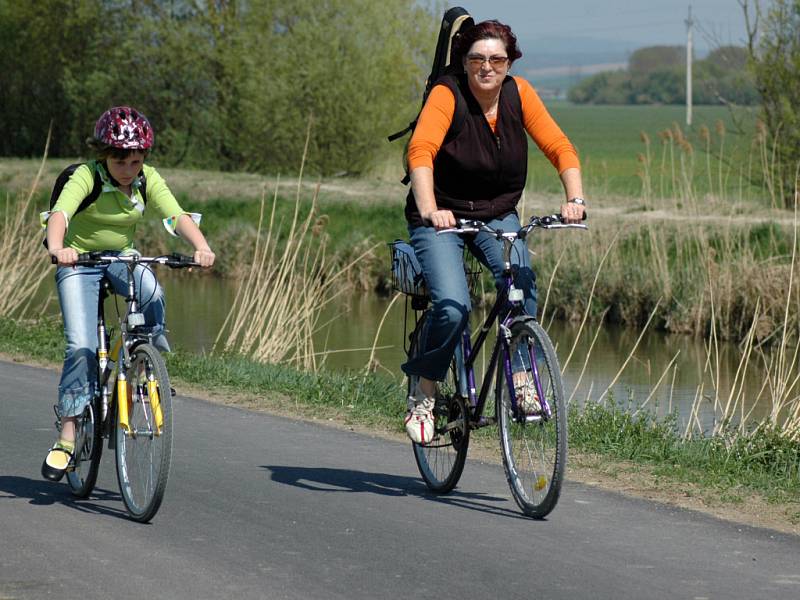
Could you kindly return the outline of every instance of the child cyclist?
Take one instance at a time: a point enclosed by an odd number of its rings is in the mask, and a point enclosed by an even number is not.
[[[59,481],[70,463],[74,447],[76,420],[96,393],[97,347],[96,320],[100,281],[104,277],[110,281],[116,293],[127,293],[127,265],[120,263],[88,267],[75,265],[79,253],[100,250],[118,254],[135,253],[133,235],[146,206],[160,215],[168,232],[186,239],[194,248],[194,261],[205,267],[213,266],[215,257],[198,226],[201,216],[183,211],[157,170],[144,163],[154,143],[154,132],[147,118],[136,109],[119,105],[104,112],[96,123],[94,134],[87,142],[95,154],[95,159],[77,168],[66,183],[51,210],[42,214],[48,250],[57,263],[56,284],[63,318],[66,343],[65,357],[59,386],[57,411],[61,421],[60,436],[49,451],[42,465],[42,476],[53,481]],[[163,293],[152,273],[138,265],[135,272],[139,303],[154,344],[161,350],[170,350],[164,335],[165,307]],[[81,203],[92,192],[96,175],[101,179],[102,189],[96,200],[83,210],[78,210]]]

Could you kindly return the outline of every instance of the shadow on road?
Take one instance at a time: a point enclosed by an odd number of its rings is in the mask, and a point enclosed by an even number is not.
[[[503,516],[527,519],[517,511],[498,505],[510,503],[508,498],[488,495],[481,493],[469,493],[455,490],[446,495],[439,495],[431,493],[420,479],[411,477],[344,469],[328,468],[316,468],[272,465],[262,465],[261,468],[270,471],[272,481],[305,489],[321,492],[369,493],[388,496],[399,496],[410,495],[422,497],[435,502]]]
[[[128,519],[127,511],[107,507],[96,502],[121,501],[121,497],[119,493],[97,488],[93,491],[91,499],[78,499],[72,495],[68,486],[63,483],[55,483],[16,476],[0,476],[0,501],[12,498],[27,498],[32,505],[48,506],[58,503],[82,512]]]

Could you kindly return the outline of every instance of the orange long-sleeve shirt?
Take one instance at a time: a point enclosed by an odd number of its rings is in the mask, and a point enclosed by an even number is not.
[[[514,76],[514,80],[517,84],[520,96],[524,126],[527,132],[548,159],[560,173],[569,168],[580,168],[576,150],[548,112],[537,93],[527,80]],[[408,148],[409,173],[421,165],[433,168],[434,160],[450,127],[455,110],[455,98],[451,90],[444,85],[435,85],[432,90],[422,110]],[[491,129],[495,130],[496,118],[488,120]]]

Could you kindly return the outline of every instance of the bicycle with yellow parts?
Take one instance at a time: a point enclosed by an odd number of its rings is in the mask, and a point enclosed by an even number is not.
[[[73,496],[87,498],[94,488],[98,475],[104,438],[108,440],[108,446],[115,449],[117,477],[123,502],[132,520],[148,522],[158,511],[164,496],[171,466],[173,435],[172,390],[164,358],[153,344],[153,334],[144,329],[145,320],[137,302],[135,270],[138,265],[151,271],[151,265],[160,264],[173,268],[200,267],[191,257],[175,254],[153,257],[93,252],[79,255],[76,265],[95,266],[119,262],[127,264],[128,284],[124,312],[117,307],[119,333],[115,336],[106,324],[104,302],[111,293],[111,284],[106,280],[101,281],[97,320],[97,351],[98,367],[96,393],[76,423],[75,456],[66,473]]]

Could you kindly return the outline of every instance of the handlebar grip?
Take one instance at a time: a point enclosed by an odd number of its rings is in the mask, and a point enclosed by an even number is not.
[[[194,260],[192,256],[185,255],[178,253],[172,253],[170,256],[170,260],[181,264],[193,264]]]
[[[165,264],[171,268],[192,267],[202,267],[199,263],[195,262],[193,256],[184,255],[176,252],[169,255],[168,260]]]
[[[98,251],[90,251],[92,252],[78,254],[76,264],[87,263],[92,263],[96,262],[102,256],[102,252]],[[58,260],[57,257],[51,254],[50,259],[51,264],[58,264]]]

